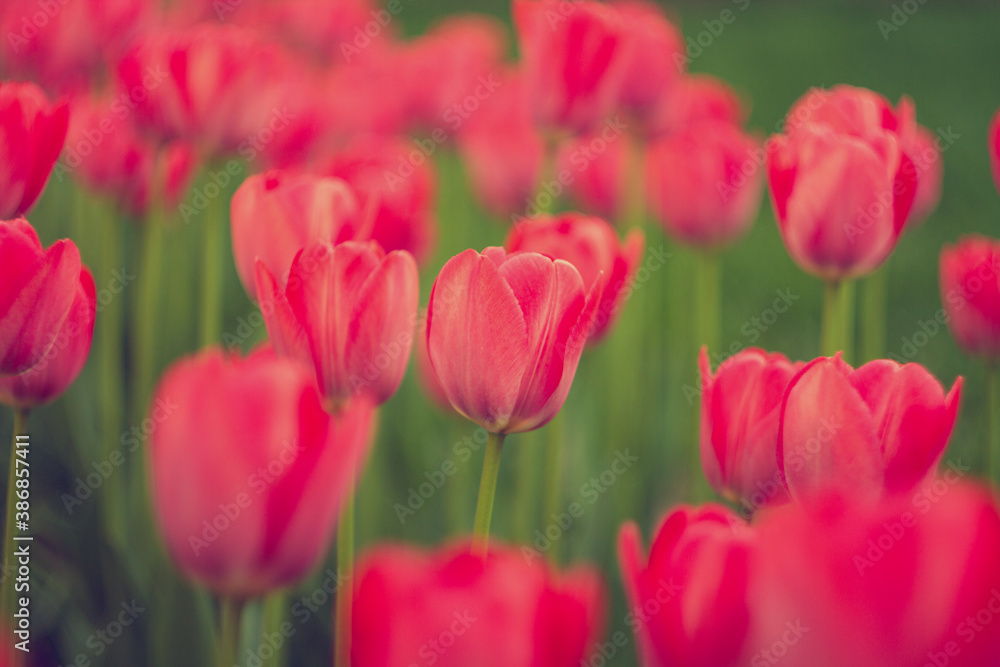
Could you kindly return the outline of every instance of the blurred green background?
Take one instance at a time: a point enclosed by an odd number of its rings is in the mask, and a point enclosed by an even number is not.
[[[749,126],[768,135],[776,130],[789,106],[810,87],[847,83],[874,89],[895,102],[904,93],[915,100],[918,123],[956,137],[943,156],[945,172],[942,201],[927,223],[903,237],[889,264],[888,351],[897,355],[939,308],[938,255],[942,245],[970,232],[999,235],[1000,199],[992,183],[986,144],[988,120],[1000,104],[1000,42],[996,38],[1000,8],[992,3],[924,2],[894,3],[918,10],[886,37],[878,21],[892,22],[893,3],[679,2],[668,7],[692,40],[727,8],[737,16],[692,62],[691,70],[725,78],[752,106]],[[586,511],[554,544],[563,563],[590,561],[603,569],[611,596],[608,633],[624,629],[631,641],[607,664],[636,665],[615,555],[617,530],[625,520],[637,520],[647,538],[666,509],[690,496],[686,465],[696,448],[697,400],[685,400],[684,387],[699,384],[692,344],[684,355],[671,354],[671,332],[689,326],[689,311],[665,313],[668,285],[680,285],[689,302],[696,287],[691,257],[647,224],[647,246],[672,252],[674,257],[635,292],[610,340],[585,355],[564,412],[567,443],[559,507],[582,501]],[[208,603],[175,581],[166,566],[151,574],[159,583],[153,590],[136,590],[130,582],[128,562],[142,552],[141,538],[112,548],[99,526],[98,502],[91,501],[69,516],[59,499],[103,457],[98,432],[99,400],[93,362],[65,398],[32,417],[33,519],[39,546],[34,565],[39,584],[33,599],[36,665],[70,664],[81,653],[96,665],[148,664],[145,647],[155,645],[167,664],[208,664],[201,624]],[[401,391],[381,410],[379,438],[360,490],[357,525],[360,549],[386,539],[436,544],[470,531],[483,449],[464,462],[454,446],[476,435],[476,425],[441,414],[424,398],[413,363]],[[724,256],[722,346],[753,344],[743,326],[771,306],[777,289],[801,296],[754,344],[799,360],[817,357],[822,284],[798,270],[784,250],[766,200],[751,235]],[[547,428],[536,434],[512,436],[505,447],[494,525],[497,538],[532,542],[550,523],[542,517],[542,452]],[[424,267],[421,300],[425,305],[432,279],[446,259],[467,247],[501,244],[506,228],[482,212],[471,199],[458,158],[448,151],[438,156],[441,231],[436,256]],[[984,367],[963,354],[942,329],[912,356],[949,387],[958,374],[968,378],[962,408],[947,460],[974,461],[984,440]],[[200,233],[194,222],[169,231],[166,281],[172,295],[157,311],[162,320],[161,364],[195,349],[195,313],[180,305],[196,292]],[[73,222],[75,209],[99,220],[100,205],[74,202],[72,188],[53,179],[32,219],[46,244],[66,234],[78,241],[101,289],[111,278],[84,219]],[[293,665],[330,665],[329,601],[298,628],[288,647]],[[508,20],[508,2],[408,2],[401,17],[407,34],[418,34],[445,13],[479,10]],[[121,603],[135,597],[151,611],[99,656],[87,639],[117,616]],[[224,331],[234,335],[255,311],[228,262]],[[459,471],[401,522],[397,508],[448,459]],[[591,504],[583,485],[610,467],[617,451],[627,450],[640,459]],[[133,307],[137,289],[131,283],[111,307]],[[317,589],[322,573],[291,594],[293,600]],[[136,248],[136,229],[121,225],[129,249]],[[243,344],[248,347],[265,336],[259,325]],[[256,644],[253,612],[248,619],[248,644]],[[10,433],[10,415],[3,412],[2,433]]]

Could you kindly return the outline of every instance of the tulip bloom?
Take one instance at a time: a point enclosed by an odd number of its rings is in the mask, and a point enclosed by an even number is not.
[[[911,491],[932,475],[943,454],[956,419],[963,380],[959,377],[947,395],[938,381],[922,366],[913,363],[902,365],[890,360],[876,360],[854,369],[837,357],[820,357],[805,365],[789,383],[783,399],[779,425],[777,459],[791,498],[799,500],[829,489],[842,489],[866,497]]]
[[[737,517],[723,506],[707,505],[701,508],[681,507],[668,515],[657,531],[647,560],[643,553],[638,527],[631,522],[622,528],[619,538],[619,561],[641,654],[645,667],[691,667],[744,664],[736,661],[742,651],[751,621],[747,595],[751,582],[750,564],[755,545],[751,530]]]
[[[214,348],[179,361],[165,373],[154,396],[149,417],[156,426],[150,437],[150,469],[154,514],[172,558],[184,574],[221,595],[245,599],[299,581],[326,555],[336,520],[368,451],[372,407],[364,398],[353,401],[334,417],[324,412],[320,395],[308,371],[296,362],[276,357],[269,349],[260,350],[245,359],[227,358],[220,349]]]
[[[667,233],[684,243],[710,248],[732,243],[747,232],[757,216],[763,192],[763,176],[752,156],[762,151],[759,141],[730,123],[703,121],[661,139],[651,146],[647,157],[646,176],[647,195],[651,206]]]
[[[911,213],[907,223],[907,228],[911,228],[921,223],[936,209],[941,197],[943,174],[943,162],[941,153],[937,146],[938,136],[925,128],[918,125],[911,143],[907,148],[917,174],[918,181]]]
[[[940,286],[942,302],[948,315],[948,326],[956,342],[968,353],[994,359],[1000,357],[1000,270],[1000,242],[981,236],[968,236],[961,239],[958,244],[945,246],[940,252]]]
[[[0,376],[23,373],[39,363],[54,344],[54,334],[60,330],[70,313],[79,291],[84,271],[76,244],[67,239],[58,241],[46,250],[42,246],[34,230],[28,222],[22,218],[0,223],[0,338]]]
[[[535,121],[544,132],[563,131],[582,133],[595,127],[612,112],[618,98],[625,72],[626,35],[622,18],[614,8],[589,0],[575,3],[569,13],[560,4],[560,0],[514,0],[513,7],[514,24],[518,35],[527,87]]]
[[[599,280],[588,288],[572,263],[529,252],[508,255],[502,248],[490,247],[479,253],[470,249],[452,258],[444,265],[431,290],[427,327],[427,342],[430,361],[449,399],[457,411],[493,433],[505,434],[527,431],[541,427],[555,416],[568,394],[585,343],[593,325],[603,289]]]
[[[577,269],[587,290],[599,279],[602,283],[602,294],[593,326],[588,336],[588,343],[598,343],[609,330],[624,304],[626,289],[630,287],[644,250],[644,234],[637,229],[630,232],[624,243],[620,242],[612,226],[599,218],[570,213],[522,221],[510,229],[505,244],[508,253],[533,252],[569,262]]]
[[[325,242],[314,243],[301,250],[293,260],[285,287],[274,269],[258,258],[256,265],[256,289],[270,338],[277,353],[297,358],[314,368],[317,381],[328,404],[333,407],[356,393],[365,393],[380,405],[396,391],[405,372],[413,339],[418,297],[418,277],[416,263],[406,251],[384,252],[377,244],[348,241],[335,246]]]
[[[0,376],[0,403],[24,410],[30,410],[53,401],[68,389],[82,370],[88,357],[93,337],[96,309],[96,291],[93,277],[87,268],[83,267],[80,272],[78,286],[70,310],[54,338],[51,346],[37,364],[21,374],[12,376]]]
[[[814,508],[791,504],[762,511],[755,523],[758,547],[753,565],[754,594],[751,598],[752,627],[741,665],[764,664],[781,650],[780,665],[791,667],[863,667],[945,665],[952,667],[987,667],[1000,661],[1000,635],[992,625],[1000,611],[1000,518],[995,498],[990,491],[961,481],[961,462],[919,490],[872,505],[849,493],[823,497]]]
[[[700,358],[702,396],[701,403],[700,449],[703,469],[712,487],[722,495],[740,500],[742,510],[748,516],[765,504],[786,502],[788,498],[777,460],[777,445],[780,410],[786,387],[803,363],[793,363],[780,353],[770,354],[756,348],[744,350],[723,362],[713,377],[706,349],[702,348]]]
[[[576,667],[586,660],[601,635],[606,605],[604,589],[597,571],[581,567],[563,574],[552,572],[533,551],[527,559],[520,549],[494,546],[487,558],[471,555],[467,543],[428,553],[406,546],[377,547],[359,562],[355,596],[351,664],[357,667],[407,667],[419,655],[431,655],[440,667]],[[434,639],[447,635],[451,640],[434,643]],[[428,640],[439,649],[428,649]]]
[[[718,121],[741,127],[746,121],[748,113],[739,97],[731,87],[722,80],[710,75],[699,74],[682,76],[670,94],[661,101],[651,122],[651,133],[656,136],[669,134],[680,131],[692,124],[707,121]]]
[[[304,247],[318,241],[334,244],[353,239],[360,240],[360,212],[355,195],[346,183],[338,179],[278,171],[248,177],[234,193],[231,204],[231,225],[233,254],[240,279],[251,298],[257,299],[255,280],[255,265],[258,258],[272,271],[280,284],[284,285],[296,254]]]
[[[3,158],[0,162],[0,220],[6,220],[20,216],[31,209],[41,194],[64,144],[68,125],[68,108],[66,103],[51,104],[41,90],[33,83],[2,82],[0,86],[0,154]]]
[[[556,159],[557,173],[569,172],[573,179],[565,185],[568,196],[582,209],[616,222],[624,220],[627,213],[625,205],[629,193],[632,168],[629,160],[639,148],[636,140],[624,132],[612,133],[605,129],[568,139],[560,144]]]

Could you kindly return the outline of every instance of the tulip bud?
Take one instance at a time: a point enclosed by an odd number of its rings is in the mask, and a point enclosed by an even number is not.
[[[1000,356],[1000,242],[981,236],[968,236],[961,239],[957,245],[947,245],[941,249],[939,265],[941,299],[948,316],[948,326],[956,342],[968,353],[994,359]]]

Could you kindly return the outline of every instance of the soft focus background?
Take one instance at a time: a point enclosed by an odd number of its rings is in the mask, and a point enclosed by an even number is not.
[[[903,237],[889,264],[888,355],[924,364],[946,387],[960,374],[969,382],[947,459],[973,461],[984,439],[984,368],[961,353],[945,329],[913,339],[941,308],[937,271],[940,246],[972,231],[1000,237],[1000,201],[991,179],[985,138],[990,117],[1000,104],[1000,42],[996,37],[1000,8],[997,4],[907,0],[914,12],[898,30],[882,34],[895,9],[888,3],[738,1],[673,3],[668,7],[692,42],[727,8],[737,17],[692,58],[691,71],[715,74],[732,84],[752,107],[749,126],[763,134],[774,133],[792,102],[812,87],[845,83],[872,88],[895,102],[904,93],[915,100],[918,122],[946,137],[944,188],[940,206],[924,225]],[[561,508],[582,501],[586,511],[553,545],[563,563],[587,560],[603,568],[612,598],[608,631],[629,630],[615,552],[617,531],[623,520],[636,519],[647,536],[668,507],[689,497],[686,466],[696,447],[697,396],[684,390],[699,385],[693,349],[686,359],[665,358],[666,343],[676,326],[665,320],[664,303],[669,282],[695,287],[691,257],[647,225],[647,248],[673,253],[666,266],[639,285],[608,342],[585,354],[565,410],[568,443]],[[155,599],[145,599],[128,584],[128,553],[115,553],[101,533],[97,503],[86,501],[69,515],[59,499],[101,460],[93,362],[64,399],[32,416],[32,498],[38,545],[34,564],[39,586],[33,597],[35,665],[71,664],[79,653],[99,665],[143,664],[146,644],[156,643],[166,665],[200,664],[209,646],[202,628],[207,601],[178,582],[166,568],[158,574]],[[360,489],[357,526],[360,550],[384,539],[436,544],[471,530],[483,449],[464,461],[455,444],[477,436],[474,424],[443,415],[424,397],[412,363],[403,387],[381,412],[378,441]],[[797,269],[781,245],[769,203],[765,202],[751,234],[724,256],[722,344],[757,345],[801,360],[817,356],[822,285]],[[447,145],[438,152],[440,233],[434,256],[423,272],[422,305],[437,271],[446,259],[466,248],[501,244],[506,221],[490,219],[472,199],[460,164]],[[508,439],[493,522],[498,539],[532,543],[551,522],[541,516],[541,472],[543,432]],[[70,234],[78,243],[101,291],[112,279],[81,223],[71,223],[75,206],[100,215],[100,204],[78,202],[70,182],[54,176],[31,219],[45,243]],[[422,32],[439,17],[452,12],[482,11],[509,21],[509,3],[502,1],[404,0],[399,20],[406,35]],[[193,223],[168,233],[167,284],[192,293],[197,280],[198,225]],[[290,639],[291,665],[330,665],[329,600]],[[195,313],[167,302],[158,305],[164,333],[159,365],[194,350]],[[225,331],[241,339],[256,307],[244,294],[231,262],[227,268]],[[122,602],[134,599],[147,611],[107,651],[95,634],[116,618]],[[639,460],[593,500],[581,487],[610,467],[617,451],[627,450]],[[410,514],[400,517],[399,507],[449,459],[459,470]],[[778,289],[800,298],[756,339],[752,322],[772,305]],[[632,644],[608,664],[635,665]],[[262,323],[242,342],[245,350],[266,336]],[[293,599],[317,589],[322,573],[291,594]],[[635,344],[642,344],[643,364],[633,373]],[[113,298],[135,300],[134,282]],[[0,432],[10,432],[10,414],[2,413]],[[517,508],[535,509],[537,521]],[[125,465],[141,465],[138,454]]]

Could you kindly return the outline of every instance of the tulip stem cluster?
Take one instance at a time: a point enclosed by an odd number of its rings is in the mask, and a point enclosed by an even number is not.
[[[16,577],[13,576],[16,565],[8,551],[14,543],[13,538],[16,508],[16,458],[18,435],[26,435],[29,415],[28,411],[23,409],[14,409],[12,445],[10,451],[8,482],[6,495],[5,516],[5,527],[2,558],[4,565],[2,576],[2,587],[0,587],[0,619],[10,619],[9,611],[13,595],[13,588]]]
[[[488,437],[475,515],[473,535],[473,553],[485,557],[488,551],[490,526],[499,470],[501,454],[505,435],[491,432]]]

